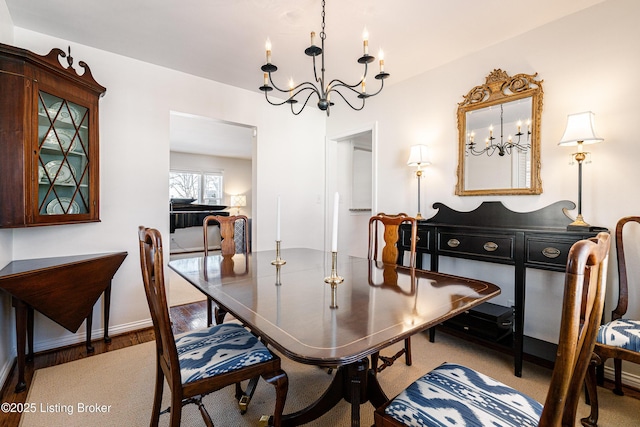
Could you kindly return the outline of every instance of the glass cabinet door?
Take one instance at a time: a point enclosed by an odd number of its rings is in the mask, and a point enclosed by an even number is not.
[[[43,91],[38,91],[38,169],[38,206],[37,210],[39,215],[77,215],[90,213],[90,194],[89,129],[89,109],[85,107]]]

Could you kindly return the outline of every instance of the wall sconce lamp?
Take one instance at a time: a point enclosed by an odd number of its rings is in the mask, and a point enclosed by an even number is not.
[[[240,207],[245,207],[246,205],[246,195],[232,195],[230,199],[230,202],[231,206],[236,208],[237,210],[236,215],[239,215],[240,209]]]
[[[603,138],[598,137],[595,132],[594,125],[594,113],[588,111],[569,115],[567,119],[567,123],[565,131],[558,145],[563,146],[577,146],[577,152],[572,154],[578,163],[578,214],[576,220],[567,226],[567,230],[586,230],[590,231],[590,225],[584,221],[582,214],[582,164],[588,153],[583,151],[583,144],[592,144],[602,142]]]
[[[421,194],[420,188],[420,184],[422,176],[422,167],[426,166],[431,164],[428,155],[428,147],[425,145],[413,145],[411,148],[410,155],[407,164],[409,166],[417,166],[416,175],[418,182],[418,212],[415,219],[423,219],[423,218],[420,212],[421,208],[420,196]]]

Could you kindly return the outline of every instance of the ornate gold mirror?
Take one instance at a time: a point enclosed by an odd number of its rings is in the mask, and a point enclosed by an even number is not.
[[[464,98],[458,107],[459,153],[457,195],[495,195],[538,194],[542,193],[542,185],[540,175],[540,126],[543,94],[542,81],[534,78],[538,75],[520,74],[511,77],[499,68],[487,75],[485,84],[474,87]]]

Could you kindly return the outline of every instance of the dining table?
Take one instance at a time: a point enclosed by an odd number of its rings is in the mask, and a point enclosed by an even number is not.
[[[274,250],[224,256],[218,254],[171,260],[167,266],[214,301],[222,311],[232,315],[266,343],[288,358],[301,363],[337,369],[326,391],[308,407],[283,416],[282,426],[302,425],[318,418],[329,411],[343,399],[351,404],[351,426],[360,425],[360,405],[368,402],[376,408],[388,400],[369,361],[370,356],[399,341],[426,330],[499,294],[501,288],[489,282],[463,277],[379,262],[362,258],[305,248],[288,248],[278,252]],[[429,357],[423,353],[416,357]]]

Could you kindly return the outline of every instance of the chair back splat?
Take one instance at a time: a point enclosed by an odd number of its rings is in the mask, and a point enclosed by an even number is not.
[[[373,260],[391,264],[396,264],[398,259],[398,249],[397,245],[400,237],[400,225],[404,223],[411,224],[410,261],[408,266],[415,267],[417,235],[417,222],[415,218],[411,217],[404,213],[391,214],[380,213],[371,217],[369,221],[369,237],[368,258]],[[383,227],[382,236],[384,245],[380,249],[381,244],[379,242],[380,226]]]
[[[403,426],[452,425],[452,420],[466,426],[559,427],[574,427],[578,401],[595,344],[596,336],[603,310],[605,291],[605,284],[610,238],[608,233],[599,233],[595,238],[578,241],[571,248],[567,260],[559,342],[554,369],[544,405],[516,390],[468,367],[451,363],[444,363],[413,383],[397,396],[375,410],[375,426]]]
[[[230,216],[212,215],[208,215],[203,220],[204,254],[205,257],[209,255],[209,236],[208,227],[210,223],[219,223],[221,242],[221,255],[224,257],[230,257],[234,255],[238,252],[248,254],[250,251],[250,246],[248,224],[248,218],[243,215]],[[219,324],[223,322],[227,313],[216,305],[211,298],[207,297],[207,325],[210,326],[214,323]],[[235,230],[237,221],[242,223],[243,237],[242,241],[236,242]]]

